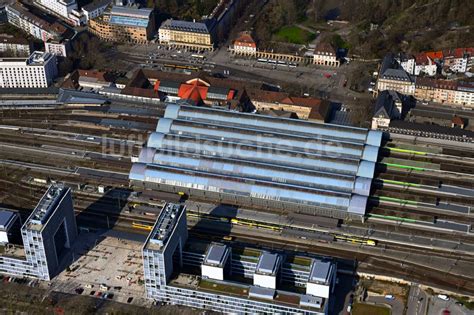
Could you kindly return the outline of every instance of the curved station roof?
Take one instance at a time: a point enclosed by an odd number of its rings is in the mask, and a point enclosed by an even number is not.
[[[133,181],[141,181],[197,190],[230,194],[240,197],[277,201],[282,203],[295,204],[346,212],[350,214],[364,215],[383,133],[365,129],[235,112],[199,107],[182,106],[171,104],[166,107],[164,118],[160,119],[154,132],[150,136],[146,146],[141,151],[138,163],[133,164],[129,177]]]

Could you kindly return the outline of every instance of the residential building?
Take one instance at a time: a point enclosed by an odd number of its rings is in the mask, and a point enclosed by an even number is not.
[[[418,77],[416,80],[416,85],[415,98],[420,100],[429,101],[451,105],[456,105],[468,108],[474,108],[474,85],[467,83],[458,83],[457,81],[439,80],[427,78],[422,78]]]
[[[333,67],[337,67],[341,64],[337,57],[337,52],[331,44],[325,42],[321,42],[315,47],[313,58],[314,58],[313,63],[317,65],[320,65]]]
[[[112,0],[96,0],[82,7],[81,10],[85,17],[86,21],[96,18],[100,16],[105,12],[107,8],[112,2]]]
[[[130,43],[146,44],[152,39],[155,33],[155,20],[152,9],[132,7],[114,6],[109,10],[105,11],[102,15],[89,20],[89,31],[100,38],[108,41]]]
[[[57,68],[56,57],[49,53],[35,51],[27,58],[0,58],[0,87],[5,88],[33,88],[48,87],[57,76]]]
[[[11,24],[21,29],[32,36],[45,42],[50,39],[57,40],[63,38],[67,31],[65,27],[59,23],[56,22],[52,24],[29,11],[27,7],[16,1],[15,3],[7,5],[6,9],[8,21]]]
[[[414,75],[415,73],[415,59],[413,56],[405,54],[406,53],[398,53],[395,57],[395,59],[405,71],[409,74]]]
[[[372,129],[377,129],[380,127],[388,127],[392,119],[400,119],[402,115],[403,104],[402,100],[400,96],[397,92],[388,90],[384,90],[379,93],[376,100],[374,114],[372,120]]]
[[[336,265],[329,260],[304,256],[298,256],[291,265],[285,258],[286,254],[250,248],[240,248],[218,243],[210,243],[204,251],[196,252],[195,247],[187,237],[186,207],[182,205],[166,204],[158,216],[156,222],[143,247],[143,257],[145,288],[147,298],[160,302],[182,305],[225,313],[249,313],[310,314],[321,315],[329,313],[329,298],[334,291],[336,276]],[[190,273],[196,269],[201,269],[200,273]],[[301,294],[301,289],[296,287],[306,288],[306,292]],[[249,282],[242,282],[241,278],[248,278]],[[304,266],[299,264],[298,260],[304,262]],[[285,282],[284,290],[281,282]]]
[[[159,120],[155,132],[149,136],[146,147],[142,148],[138,162],[133,164],[129,177],[135,189],[155,189],[163,191],[180,191],[192,197],[214,200],[243,207],[258,207],[287,210],[293,209],[302,213],[363,221],[379,148],[382,138],[382,133],[365,129],[289,119],[203,107],[168,104],[164,116]]]
[[[71,189],[61,185],[51,185],[41,199],[31,214],[21,228],[21,234],[23,240],[25,259],[7,256],[0,256],[0,272],[12,275],[34,277],[43,280],[50,280],[58,273],[61,260],[64,256],[64,249],[70,248],[77,235],[77,228],[75,218],[71,193]]]
[[[405,95],[415,95],[415,78],[408,74],[400,65],[396,60],[394,54],[388,54],[383,60],[380,68],[377,82],[376,87],[376,94],[381,91],[386,90],[393,90]]]
[[[9,23],[21,29],[36,38],[42,40],[45,44],[45,51],[59,56],[66,57],[69,49],[69,42],[68,38],[70,33],[63,25],[57,22],[51,23],[36,15],[29,11],[29,9],[18,2],[16,2],[7,6],[6,10]]]
[[[437,65],[428,55],[424,53],[420,53],[415,56],[415,63],[414,72],[413,74],[419,76],[417,75],[435,76],[437,72]]]
[[[211,35],[206,24],[202,22],[193,22],[169,19],[162,23],[159,29],[159,43],[179,48],[187,48],[198,51],[205,50],[213,50],[213,44]]]
[[[453,72],[460,73],[464,73],[471,69],[474,65],[474,48],[455,48],[457,49],[447,50],[443,52],[444,56],[444,66]]]
[[[38,4],[39,4],[44,7],[62,17],[67,19],[72,10],[77,10],[78,6],[76,0],[38,0]]]
[[[257,47],[255,42],[249,32],[242,32],[239,37],[233,42],[232,51],[234,54],[244,56],[252,56],[252,57],[256,56],[257,51]]]
[[[64,40],[58,41],[50,39],[48,39],[45,43],[44,41],[45,48],[45,52],[46,52],[50,53],[59,57],[67,57],[70,47],[69,40]]]
[[[7,34],[0,34],[0,52],[4,53],[8,53],[12,56],[28,56],[31,54],[30,49],[30,45],[29,41],[21,37],[11,35]]]

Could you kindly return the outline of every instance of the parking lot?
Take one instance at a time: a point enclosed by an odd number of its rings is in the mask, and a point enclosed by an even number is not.
[[[470,310],[463,306],[458,303],[455,299],[451,298],[446,301],[441,299],[434,295],[429,298],[428,309],[427,314],[438,315],[474,315],[474,311]]]
[[[114,300],[118,302],[145,305],[149,303],[144,297],[142,257],[141,250],[142,242],[138,242],[115,237],[103,236],[98,233],[80,233],[72,254],[75,261],[48,284],[49,290],[70,293],[95,296],[99,298]]]
[[[137,45],[130,49],[119,48],[125,59],[132,61],[144,67],[160,69],[165,63],[194,65],[208,72],[217,73],[236,79],[249,79],[280,84],[290,85],[297,88],[293,92],[301,95],[306,94],[317,97],[329,97],[335,101],[354,100],[354,97],[371,99],[370,93],[356,93],[348,89],[347,82],[349,72],[353,71],[353,66],[346,65],[336,68],[300,64],[296,67],[289,65],[259,62],[255,58],[235,57],[224,47],[211,52],[195,52],[184,49],[170,49],[164,46],[156,45]]]

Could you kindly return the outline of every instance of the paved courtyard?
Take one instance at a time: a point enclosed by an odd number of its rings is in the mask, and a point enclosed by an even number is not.
[[[75,243],[75,248],[67,255],[75,261],[54,279],[49,286],[50,290],[59,291],[70,293],[75,293],[76,289],[80,288],[84,289],[81,295],[97,295],[99,291],[102,298],[105,293],[113,293],[113,300],[126,303],[129,297],[133,297],[133,303],[143,305],[149,303],[144,298],[143,271],[141,249],[143,242],[120,238],[120,233],[115,233],[114,236],[107,236],[96,232],[80,233]]]

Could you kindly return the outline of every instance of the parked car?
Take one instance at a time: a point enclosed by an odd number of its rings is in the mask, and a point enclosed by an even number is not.
[[[448,296],[444,294],[438,294],[437,297],[442,300],[447,301],[449,301],[449,296]]]
[[[384,298],[387,300],[394,300],[395,298],[393,295],[389,294],[387,296],[386,294]]]
[[[127,303],[131,303],[133,301],[133,297],[129,297],[127,300]]]
[[[82,294],[84,291],[84,289],[80,287],[78,288],[76,288],[75,291],[77,294]]]

